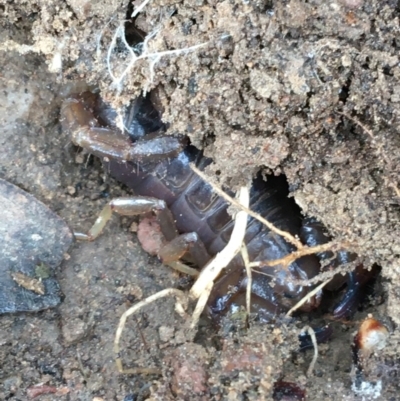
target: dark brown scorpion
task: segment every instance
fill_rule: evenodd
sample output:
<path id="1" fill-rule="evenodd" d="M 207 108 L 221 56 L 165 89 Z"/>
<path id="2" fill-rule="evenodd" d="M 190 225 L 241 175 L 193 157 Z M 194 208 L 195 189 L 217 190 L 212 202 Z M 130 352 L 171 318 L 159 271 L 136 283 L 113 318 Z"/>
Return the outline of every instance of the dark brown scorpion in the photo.
<path id="1" fill-rule="evenodd" d="M 123 215 L 132 216 L 152 211 L 156 215 L 163 234 L 168 242 L 159 252 L 159 257 L 166 263 L 183 257 L 201 268 L 227 244 L 233 228 L 233 221 L 227 211 L 228 203 L 215 194 L 211 186 L 196 175 L 189 166 L 193 162 L 201 171 L 213 161 L 203 156 L 201 151 L 188 144 L 188 138 L 180 135 L 171 136 L 165 133 L 166 128 L 149 97 L 136 99 L 129 108 L 125 122 L 125 132 L 121 132 L 115 125 L 116 113 L 95 94 L 86 92 L 72 95 L 64 101 L 61 112 L 63 128 L 69 131 L 74 143 L 102 159 L 111 175 L 134 190 L 137 197 L 116 199 L 108 204 L 88 234 L 80 234 L 78 238 L 91 240 L 99 235 L 113 211 Z M 327 268 L 355 259 L 355 255 L 341 250 L 334 259 L 330 252 L 302 257 L 293 262 L 287 270 L 281 266 L 263 267 L 253 273 L 251 295 L 252 309 L 261 320 L 268 321 L 290 308 L 307 294 L 314 287 L 297 285 L 293 279 L 304 280 L 311 279 L 321 272 L 320 260 L 332 259 Z M 283 230 L 301 238 L 304 243 L 311 246 L 328 242 L 329 238 L 322 224 L 311 218 L 302 219 L 300 211 L 294 201 L 288 197 L 288 187 L 284 176 L 269 176 L 266 182 L 260 175 L 254 180 L 251 192 L 250 208 Z M 237 256 L 216 281 L 208 303 L 208 308 L 211 316 L 218 317 L 245 304 L 245 296 L 247 279 L 242 258 Z M 251 261 L 268 261 L 282 258 L 295 250 L 293 246 L 253 218 L 249 218 L 245 241 Z M 340 318 L 350 314 L 360 295 L 360 288 L 370 275 L 360 266 L 345 276 L 336 275 L 333 281 L 336 288 L 347 285 L 344 295 L 332 312 L 335 317 Z M 315 296 L 300 308 L 305 312 L 317 307 L 321 296 Z M 272 279 L 275 285 L 270 285 Z"/>

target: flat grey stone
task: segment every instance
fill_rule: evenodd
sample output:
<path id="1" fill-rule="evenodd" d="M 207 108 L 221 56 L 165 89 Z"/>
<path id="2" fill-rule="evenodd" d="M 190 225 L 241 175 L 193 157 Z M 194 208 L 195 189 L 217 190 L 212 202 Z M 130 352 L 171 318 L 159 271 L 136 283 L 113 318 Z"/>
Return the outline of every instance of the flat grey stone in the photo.
<path id="1" fill-rule="evenodd" d="M 27 311 L 38 311 L 53 307 L 60 303 L 62 296 L 58 283 L 55 278 L 55 270 L 60 264 L 73 239 L 73 234 L 64 221 L 36 198 L 5 180 L 0 179 L 0 313 L 7 313 Z M 17 284 L 22 276 L 28 284 Z M 34 289 L 38 287 L 42 287 L 42 294 Z"/>

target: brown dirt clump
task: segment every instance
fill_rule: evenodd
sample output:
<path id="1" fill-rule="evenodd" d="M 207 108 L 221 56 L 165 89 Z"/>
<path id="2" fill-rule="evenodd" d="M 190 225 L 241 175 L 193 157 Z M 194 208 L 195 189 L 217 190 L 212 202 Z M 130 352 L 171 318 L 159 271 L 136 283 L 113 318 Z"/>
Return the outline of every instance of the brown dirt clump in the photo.
<path id="1" fill-rule="evenodd" d="M 77 154 L 60 128 L 58 113 L 63 94 L 75 87 L 93 86 L 119 110 L 144 89 L 158 88 L 160 106 L 171 133 L 184 133 L 215 162 L 207 171 L 234 189 L 261 169 L 287 176 L 293 195 L 305 213 L 322 221 L 335 239 L 348 241 L 367 267 L 377 264 L 383 269 L 372 300 L 354 322 L 338 325 L 332 344 L 322 346 L 314 378 L 304 377 L 311 355 L 290 353 L 296 348 L 294 325 L 257 328 L 211 343 L 203 339 L 210 336 L 200 330 L 198 343 L 187 343 L 177 328 L 182 323 L 173 313 L 173 300 L 153 305 L 131 322 L 124 338 L 126 363 L 141 366 L 158 366 L 165 362 L 162 378 L 124 377 L 116 375 L 111 344 L 118 318 L 130 303 L 176 283 L 177 277 L 143 252 L 128 231 L 130 221 L 116 219 L 96 243 L 75 245 L 59 279 L 66 300 L 59 309 L 38 314 L 0 317 L 0 337 L 2 341 L 0 399 L 24 399 L 27 389 L 39 383 L 70 389 L 70 395 L 59 394 L 59 399 L 122 399 L 132 393 L 143 399 L 198 399 L 258 399 L 271 397 L 272 382 L 281 377 L 307 388 L 307 399 L 360 399 L 351 391 L 350 344 L 357 322 L 369 312 L 392 323 L 394 328 L 400 323 L 399 164 L 400 151 L 399 132 L 400 73 L 398 33 L 399 5 L 393 0 L 278 1 L 190 0 L 175 2 L 151 0 L 133 20 L 129 17 L 140 2 L 106 0 L 88 1 L 26 0 L 18 3 L 0 0 L 0 86 L 2 90 L 0 177 L 24 188 L 62 216 L 73 228 L 88 227 L 107 198 L 127 193 L 102 170 L 98 161 Z M 381 399 L 396 399 L 399 358 L 395 331 L 386 349 L 376 356 L 377 376 L 382 379 Z M 123 26 L 128 45 L 135 46 L 147 35 L 155 33 L 141 57 L 129 50 L 122 34 Z M 190 395 L 191 370 L 185 368 L 193 355 L 198 356 L 196 391 Z M 174 333 L 167 343 L 160 342 L 159 327 L 168 327 Z M 260 369 L 254 373 L 245 361 L 250 358 Z M 177 384 L 180 379 L 187 383 L 181 389 Z M 54 395 L 43 395 L 41 399 L 53 399 Z M 115 221 L 122 221 L 123 231 Z"/>

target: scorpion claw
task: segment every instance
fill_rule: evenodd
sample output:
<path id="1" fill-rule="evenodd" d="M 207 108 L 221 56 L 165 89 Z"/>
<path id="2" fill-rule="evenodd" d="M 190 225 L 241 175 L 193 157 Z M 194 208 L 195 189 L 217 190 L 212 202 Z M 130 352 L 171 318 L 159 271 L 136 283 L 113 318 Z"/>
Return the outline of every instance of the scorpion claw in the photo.
<path id="1" fill-rule="evenodd" d="M 183 136 L 168 136 L 161 133 L 154 133 L 147 136 L 145 140 L 138 141 L 134 143 L 130 140 L 129 136 L 119 130 L 115 127 L 111 128 L 102 127 L 100 122 L 94 115 L 95 102 L 93 99 L 91 107 L 86 104 L 87 99 L 91 99 L 89 95 L 85 93 L 79 95 L 75 95 L 64 101 L 61 110 L 61 120 L 63 125 L 63 129 L 69 132 L 74 144 L 83 148 L 92 154 L 101 158 L 106 158 L 118 161 L 127 161 L 144 163 L 149 162 L 155 162 L 177 156 L 187 144 L 187 139 Z"/>

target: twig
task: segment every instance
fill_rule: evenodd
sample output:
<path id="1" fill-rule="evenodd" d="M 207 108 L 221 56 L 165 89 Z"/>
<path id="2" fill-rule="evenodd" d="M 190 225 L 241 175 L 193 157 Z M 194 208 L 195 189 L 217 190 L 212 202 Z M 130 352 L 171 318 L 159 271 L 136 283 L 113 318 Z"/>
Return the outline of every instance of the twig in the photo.
<path id="1" fill-rule="evenodd" d="M 202 172 L 193 164 L 189 165 L 193 171 L 201 178 L 207 182 L 213 189 L 217 193 L 227 201 L 233 205 L 241 210 L 245 211 L 246 213 L 262 223 L 272 231 L 286 239 L 290 243 L 294 245 L 297 249 L 301 249 L 305 247 L 300 241 L 286 231 L 281 230 L 264 218 L 258 214 L 254 212 L 247 207 L 245 207 L 238 202 L 227 194 L 212 181 L 207 175 Z"/>

